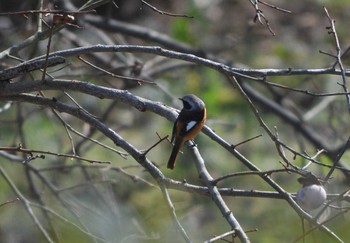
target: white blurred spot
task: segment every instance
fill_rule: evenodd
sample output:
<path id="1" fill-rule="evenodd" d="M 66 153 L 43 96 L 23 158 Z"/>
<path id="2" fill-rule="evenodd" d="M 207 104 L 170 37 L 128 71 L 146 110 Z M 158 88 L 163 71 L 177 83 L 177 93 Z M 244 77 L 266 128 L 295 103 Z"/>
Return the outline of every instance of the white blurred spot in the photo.
<path id="1" fill-rule="evenodd" d="M 326 201 L 327 195 L 327 194 L 323 186 L 315 184 L 312 185 L 303 187 L 297 192 L 296 199 L 297 203 L 299 204 L 301 208 L 308 212 L 313 210 L 319 207 Z"/>

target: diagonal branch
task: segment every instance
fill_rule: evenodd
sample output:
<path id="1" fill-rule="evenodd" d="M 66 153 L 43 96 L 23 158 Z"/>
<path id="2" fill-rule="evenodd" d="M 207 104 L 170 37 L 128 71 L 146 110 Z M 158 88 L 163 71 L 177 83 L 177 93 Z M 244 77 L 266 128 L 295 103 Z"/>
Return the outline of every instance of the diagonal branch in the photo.
<path id="1" fill-rule="evenodd" d="M 189 142 L 192 153 L 197 169 L 198 173 L 200 177 L 208 188 L 211 197 L 219 209 L 226 220 L 230 225 L 233 230 L 235 230 L 235 234 L 240 238 L 241 242 L 249 243 L 250 241 L 248 237 L 235 217 L 232 212 L 228 207 L 222 197 L 217 187 L 214 183 L 214 180 L 207 170 L 204 161 L 199 152 L 197 148 L 193 142 Z"/>
<path id="2" fill-rule="evenodd" d="M 29 200 L 27 200 L 17 188 L 15 184 L 12 181 L 3 168 L 0 165 L 0 173 L 9 185 L 13 191 L 19 199 L 23 204 L 26 210 L 30 216 L 33 220 L 35 224 L 44 236 L 48 242 L 54 242 L 51 238 L 48 233 L 38 219 L 34 212 L 31 204 Z"/>

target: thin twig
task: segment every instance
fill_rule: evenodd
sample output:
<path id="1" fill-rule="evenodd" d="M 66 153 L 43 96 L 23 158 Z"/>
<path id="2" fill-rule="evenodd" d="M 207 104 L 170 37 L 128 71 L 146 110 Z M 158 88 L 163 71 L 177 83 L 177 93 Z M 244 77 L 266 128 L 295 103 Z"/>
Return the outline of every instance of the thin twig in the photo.
<path id="1" fill-rule="evenodd" d="M 173 204 L 168 191 L 166 187 L 162 181 L 159 185 L 162 192 L 162 194 L 167 204 L 171 215 L 174 223 L 177 228 L 180 232 L 183 238 L 186 242 L 191 243 L 191 241 L 184 228 L 181 224 L 177 217 L 174 205 Z"/>
<path id="2" fill-rule="evenodd" d="M 251 141 L 256 139 L 260 137 L 262 137 L 261 133 L 260 135 L 257 135 L 253 137 L 240 142 L 236 144 L 232 145 L 232 149 L 233 147 L 234 149 L 238 147 L 239 146 Z"/>
<path id="3" fill-rule="evenodd" d="M 292 11 L 285 9 L 282 8 L 266 2 L 261 0 L 258 0 L 258 2 L 273 9 L 280 11 L 285 13 L 292 14 Z"/>
<path id="4" fill-rule="evenodd" d="M 258 22 L 263 25 L 264 24 L 263 21 L 264 19 L 265 24 L 267 27 L 270 33 L 274 36 L 276 35 L 272 29 L 270 25 L 268 20 L 263 13 L 263 12 L 259 7 L 258 2 L 260 1 L 256 0 L 250 0 L 250 3 L 254 6 L 256 13 L 255 17 L 254 18 L 254 22 Z"/>
<path id="5" fill-rule="evenodd" d="M 304 175 L 298 170 L 286 168 L 285 168 L 283 169 L 277 169 L 265 171 L 247 171 L 231 173 L 219 177 L 212 181 L 213 184 L 215 185 L 221 181 L 225 180 L 226 179 L 238 176 L 254 175 L 258 175 L 262 177 L 267 176 L 269 176 L 275 173 L 291 173 L 289 172 L 295 173 L 300 175 Z"/>
<path id="6" fill-rule="evenodd" d="M 235 234 L 235 230 L 231 230 L 231 231 L 226 232 L 222 234 L 212 238 L 204 242 L 207 243 L 211 243 L 222 239 L 228 236 L 233 235 Z"/>
<path id="7" fill-rule="evenodd" d="M 94 13 L 97 11 L 93 9 L 92 10 L 78 11 L 74 11 L 58 10 L 54 10 L 46 9 L 44 10 L 29 10 L 13 12 L 0 13 L 0 16 L 19 15 L 38 14 L 67 14 L 72 15 L 81 14 Z"/>
<path id="8" fill-rule="evenodd" d="M 45 229 L 35 214 L 32 208 L 30 201 L 25 198 L 22 194 L 17 188 L 16 186 L 12 181 L 3 168 L 0 165 L 0 172 L 2 175 L 2 176 L 11 188 L 12 190 L 23 204 L 26 210 L 30 216 L 33 220 L 35 224 L 44 236 L 45 237 L 47 241 L 52 243 L 54 242 L 51 238 L 49 234 Z"/>
<path id="9" fill-rule="evenodd" d="M 15 199 L 10 200 L 0 203 L 0 207 L 7 206 L 5 205 L 11 204 L 20 200 L 19 198 L 15 198 Z"/>
<path id="10" fill-rule="evenodd" d="M 52 209 L 35 203 L 31 203 L 32 206 L 35 207 L 39 208 L 48 212 L 64 222 L 73 226 L 88 236 L 92 237 L 94 239 L 104 242 L 110 242 L 106 240 L 91 233 L 81 227 L 70 220 L 64 217 L 60 214 L 56 212 Z"/>
<path id="11" fill-rule="evenodd" d="M 193 18 L 193 16 L 191 16 L 180 14 L 176 14 L 164 11 L 159 10 L 159 9 L 145 1 L 146 0 L 141 0 L 142 4 L 144 4 L 148 7 L 152 9 L 154 11 L 160 14 L 165 15 L 171 16 L 174 17 L 178 17 Z"/>
<path id="12" fill-rule="evenodd" d="M 347 85 L 346 77 L 345 73 L 345 69 L 342 62 L 341 58 L 342 58 L 341 50 L 338 36 L 336 31 L 335 24 L 335 20 L 331 18 L 328 11 L 326 7 L 324 7 L 324 11 L 326 12 L 330 25 L 330 26 L 325 29 L 328 29 L 328 33 L 332 35 L 334 39 L 336 50 L 336 62 L 334 65 L 334 66 L 338 65 L 341 71 L 342 81 L 342 86 L 346 95 L 347 102 L 348 106 L 348 110 L 350 113 L 350 97 Z"/>
<path id="13" fill-rule="evenodd" d="M 148 153 L 155 147 L 163 141 L 167 139 L 168 139 L 169 136 L 167 135 L 164 137 L 159 139 L 159 141 L 158 141 L 146 150 L 144 152 L 145 157 L 147 154 Z"/>
<path id="14" fill-rule="evenodd" d="M 113 77 L 126 80 L 135 81 L 139 83 L 145 83 L 149 84 L 156 85 L 156 83 L 152 81 L 144 80 L 145 79 L 136 78 L 120 75 L 115 74 L 97 66 L 86 60 L 79 56 L 78 55 L 78 59 L 92 67 L 96 69 Z"/>
<path id="15" fill-rule="evenodd" d="M 69 158 L 76 159 L 89 162 L 90 163 L 109 164 L 112 162 L 108 161 L 94 160 L 85 158 L 75 155 L 63 154 L 49 151 L 45 151 L 32 149 L 27 149 L 23 148 L 20 146 L 17 147 L 0 147 L 0 150 L 5 151 L 17 152 L 26 153 L 32 155 L 33 153 L 37 153 L 44 154 L 52 155 L 60 157 L 64 157 Z"/>
<path id="16" fill-rule="evenodd" d="M 350 136 L 344 145 L 342 150 L 338 153 L 337 157 L 332 166 L 332 167 L 326 176 L 325 175 L 324 181 L 327 182 L 331 177 L 331 176 L 333 173 L 336 167 L 344 153 L 345 153 L 350 146 Z"/>

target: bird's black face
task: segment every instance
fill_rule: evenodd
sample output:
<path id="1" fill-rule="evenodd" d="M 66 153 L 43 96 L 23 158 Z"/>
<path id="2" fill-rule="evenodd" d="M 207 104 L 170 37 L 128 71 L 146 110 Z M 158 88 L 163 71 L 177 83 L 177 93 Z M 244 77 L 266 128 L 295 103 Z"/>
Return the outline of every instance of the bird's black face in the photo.
<path id="1" fill-rule="evenodd" d="M 183 97 L 179 99 L 182 100 L 183 104 L 183 108 L 186 110 L 191 111 L 197 111 L 202 110 L 206 107 L 205 106 L 204 102 L 197 97 L 193 95 L 186 95 Z"/>
<path id="2" fill-rule="evenodd" d="M 184 109 L 189 110 L 191 110 L 192 106 L 191 103 L 184 99 L 180 99 L 182 100 Z"/>

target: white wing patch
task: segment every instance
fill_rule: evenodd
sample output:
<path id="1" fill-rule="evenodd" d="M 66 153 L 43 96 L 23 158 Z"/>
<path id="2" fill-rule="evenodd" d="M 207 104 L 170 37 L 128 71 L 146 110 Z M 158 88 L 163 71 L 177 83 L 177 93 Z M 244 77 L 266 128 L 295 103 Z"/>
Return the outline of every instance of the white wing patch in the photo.
<path id="1" fill-rule="evenodd" d="M 196 121 L 189 121 L 191 122 L 187 123 L 186 128 L 186 132 L 187 132 L 193 128 L 197 123 Z"/>

